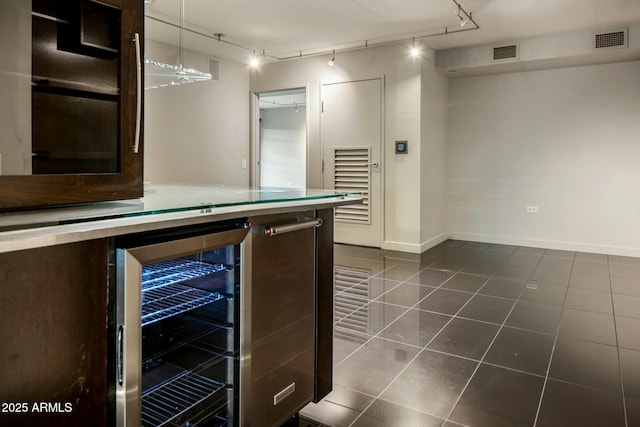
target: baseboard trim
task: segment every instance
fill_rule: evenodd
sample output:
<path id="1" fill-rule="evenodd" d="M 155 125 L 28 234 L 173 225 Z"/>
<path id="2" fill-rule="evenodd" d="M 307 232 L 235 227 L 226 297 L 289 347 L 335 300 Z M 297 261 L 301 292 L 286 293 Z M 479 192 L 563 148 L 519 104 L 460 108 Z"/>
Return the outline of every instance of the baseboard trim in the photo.
<path id="1" fill-rule="evenodd" d="M 384 241 L 382 244 L 382 249 L 386 250 L 410 253 L 420 254 L 433 247 L 449 239 L 448 233 L 443 233 L 439 235 L 419 244 L 414 244 L 402 242 L 388 241 Z"/>
<path id="2" fill-rule="evenodd" d="M 441 233 L 441 234 L 426 241 L 421 244 L 421 253 L 426 251 L 449 239 L 449 234 L 447 233 Z"/>
<path id="3" fill-rule="evenodd" d="M 402 242 L 386 241 L 382 241 L 381 249 L 390 251 L 394 251 L 417 254 L 421 253 L 421 245 Z"/>
<path id="4" fill-rule="evenodd" d="M 447 237 L 451 239 L 489 243 L 533 247 L 560 250 L 574 251 L 632 257 L 640 257 L 640 248 L 632 248 L 613 246 L 585 243 L 561 241 L 516 237 L 491 235 L 457 232 L 449 232 Z"/>

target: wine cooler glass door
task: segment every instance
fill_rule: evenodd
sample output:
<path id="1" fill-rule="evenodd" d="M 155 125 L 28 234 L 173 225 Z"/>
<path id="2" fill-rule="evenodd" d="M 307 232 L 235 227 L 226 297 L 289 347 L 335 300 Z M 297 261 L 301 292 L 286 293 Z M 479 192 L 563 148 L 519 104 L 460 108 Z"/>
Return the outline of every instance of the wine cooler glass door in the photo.
<path id="1" fill-rule="evenodd" d="M 249 230 L 240 228 L 117 250 L 118 276 L 118 291 L 116 345 L 116 397 L 118 425 L 155 426 L 193 425 L 232 426 L 236 424 L 239 400 L 240 321 L 240 296 L 243 278 L 242 272 L 243 242 Z"/>

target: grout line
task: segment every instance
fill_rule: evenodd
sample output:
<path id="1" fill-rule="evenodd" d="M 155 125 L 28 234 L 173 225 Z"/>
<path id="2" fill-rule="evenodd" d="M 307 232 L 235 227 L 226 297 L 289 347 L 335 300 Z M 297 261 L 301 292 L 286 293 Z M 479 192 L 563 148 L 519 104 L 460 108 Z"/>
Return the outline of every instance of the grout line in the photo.
<path id="1" fill-rule="evenodd" d="M 419 304 L 422 300 L 426 298 L 430 295 L 437 289 L 438 289 L 453 277 L 454 277 L 456 273 L 454 273 L 448 277 L 441 283 L 437 287 L 429 286 L 433 288 L 431 292 L 416 303 L 412 306 L 406 309 L 401 315 L 388 325 L 381 330 L 367 338 L 365 342 L 364 342 L 335 365 L 334 368 L 339 366 L 352 356 L 355 353 L 365 346 L 387 328 L 397 321 L 401 317 L 405 315 L 408 311 L 412 309 Z M 382 302 L 376 300 L 384 295 L 385 295 L 402 284 L 407 282 L 410 278 L 416 276 L 414 275 L 401 282 L 399 282 L 392 288 L 384 292 L 380 295 L 374 299 L 367 302 L 362 306 L 352 312 L 348 315 L 343 317 L 340 321 L 347 317 L 352 315 L 356 312 L 369 305 L 374 301 L 382 303 Z M 379 278 L 383 280 L 392 280 L 378 277 L 378 275 L 388 270 L 397 264 L 392 264 L 391 266 L 374 275 L 370 276 L 357 284 L 359 284 L 370 280 L 374 278 Z M 426 268 L 421 269 L 417 274 L 429 267 L 424 267 Z M 335 268 L 334 270 L 334 282 L 335 280 Z M 447 323 L 443 328 L 452 320 L 450 319 Z M 351 289 L 357 285 L 355 285 L 348 289 Z M 340 322 L 335 322 L 334 326 Z M 403 305 L 398 307 L 404 307 Z"/>
<path id="2" fill-rule="evenodd" d="M 445 419 L 445 420 L 449 420 L 452 414 L 460 400 L 464 394 L 475 375 L 482 364 L 486 356 L 490 350 L 498 336 L 504 327 L 507 320 L 515 308 L 517 304 L 517 300 L 515 300 L 509 312 L 498 329 L 492 340 L 487 347 L 476 367 L 471 375 L 467 381 L 465 385 L 455 401 Z M 520 295 L 524 292 L 524 288 L 523 288 Z"/>
<path id="3" fill-rule="evenodd" d="M 334 367 L 335 368 L 339 366 L 348 360 L 351 356 L 371 342 L 374 338 L 383 339 L 383 338 L 378 337 L 379 333 L 383 331 L 392 324 L 409 311 L 411 308 L 402 307 L 406 308 L 401 315 L 388 325 L 376 333 L 369 336 L 363 335 L 363 338 L 367 338 L 363 343 L 350 353 L 341 361 L 337 363 Z M 372 301 L 365 305 L 370 305 L 373 301 Z"/>
<path id="4" fill-rule="evenodd" d="M 476 291 L 459 309 L 447 322 L 427 343 L 416 355 L 412 360 L 407 363 L 404 367 L 387 385 L 378 395 L 354 420 L 351 425 L 353 425 L 369 408 L 375 401 L 381 397 L 384 393 L 406 370 L 418 357 L 426 351 L 433 351 L 431 350 L 427 350 L 427 348 L 442 332 L 464 309 L 475 296 L 479 294 L 480 291 L 492 277 L 492 275 L 483 275 L 475 274 L 478 276 L 486 277 L 486 279 L 482 285 Z M 437 289 L 448 289 L 446 288 L 442 288 L 443 285 L 450 280 L 459 273 L 461 273 L 461 269 L 469 263 L 466 263 L 457 270 L 455 271 L 447 269 L 443 269 L 446 271 L 451 271 L 453 274 L 450 276 L 431 292 L 428 294 L 430 295 Z M 510 311 L 505 318 L 503 325 L 506 321 L 517 303 L 518 300 L 514 300 L 513 304 Z M 485 356 L 486 355 L 501 329 L 500 327 L 499 329 L 485 352 Z M 420 302 L 429 296 L 427 295 L 415 304 L 409 310 L 417 306 Z M 469 380 L 471 379 L 479 367 L 481 362 L 479 362 Z M 486 251 L 487 249 L 486 247 L 482 252 L 473 258 L 476 258 Z M 462 245 L 455 248 L 451 253 L 456 252 Z M 444 421 L 448 420 L 448 416 L 452 413 L 450 412 Z M 524 287 L 520 293 L 519 297 L 524 291 Z M 430 267 L 428 266 L 423 269 L 420 272 Z M 455 408 L 455 404 L 454 404 L 451 411 Z M 389 325 L 387 327 L 394 323 L 397 319 Z M 380 333 L 384 331 L 385 327 Z M 439 419 L 441 417 L 435 416 Z M 408 280 L 415 275 L 407 279 Z M 469 291 L 464 293 L 470 293 Z M 350 356 L 354 353 L 352 353 L 348 356 Z M 407 310 L 403 315 L 406 314 Z M 468 274 L 467 272 L 463 274 Z M 463 292 L 462 290 L 458 292 Z M 459 355 L 455 357 L 460 357 Z M 463 394 L 461 393 L 459 397 Z M 458 425 L 463 425 L 462 423 Z M 433 265 L 434 263 L 429 264 Z M 345 358 L 343 361 L 347 359 Z M 466 390 L 466 384 L 465 387 Z"/>
<path id="5" fill-rule="evenodd" d="M 569 286 L 567 286 L 563 300 L 561 308 L 559 321 L 557 326 L 553 344 L 548 363 L 544 381 L 539 400 L 534 420 L 533 427 L 537 425 L 544 396 L 549 377 L 550 368 L 552 363 L 558 338 L 560 327 L 560 323 L 562 319 L 562 315 L 564 311 L 564 307 L 568 294 L 568 290 Z M 569 275 L 569 283 L 572 273 L 573 275 L 573 265 L 575 262 L 575 252 L 574 254 L 573 261 L 570 274 Z M 546 249 L 545 252 L 546 255 Z"/>
<path id="6" fill-rule="evenodd" d="M 523 288 L 517 298 L 514 302 L 509 312 L 505 318 L 502 323 L 490 344 L 489 344 L 476 368 L 472 374 L 469 378 L 462 391 L 454 403 L 449 412 L 445 420 L 449 420 L 449 419 L 456 407 L 478 370 L 482 364 L 486 356 L 495 342 L 498 336 L 505 326 L 507 321 L 515 308 L 517 304 L 520 300 L 520 298 L 525 291 L 526 287 Z M 540 264 L 543 258 L 544 254 L 539 259 L 537 263 L 533 268 L 529 276 L 529 280 L 537 268 Z M 488 282 L 493 276 L 492 276 L 486 281 Z M 507 260 L 511 258 L 512 254 Z M 537 413 L 536 416 L 537 419 Z"/>
<path id="7" fill-rule="evenodd" d="M 628 427 L 628 415 L 626 405 L 625 391 L 624 384 L 624 377 L 622 371 L 622 365 L 620 351 L 620 344 L 618 338 L 616 315 L 611 277 L 611 268 L 609 258 L 607 255 L 607 265 L 609 273 L 609 286 L 613 319 L 617 353 L 619 374 L 620 378 L 621 398 L 622 398 L 623 412 L 625 422 L 625 426 Z"/>
<path id="8" fill-rule="evenodd" d="M 426 351 L 433 351 L 426 348 L 442 333 L 442 332 L 456 317 L 469 303 L 473 298 L 473 296 L 477 295 L 482 285 L 459 309 L 440 329 L 422 348 L 400 371 L 383 389 L 377 396 L 376 399 L 381 399 L 381 397 L 388 388 L 399 378 L 418 357 Z M 356 418 L 351 425 L 357 421 L 375 401 L 374 399 Z M 445 280 L 437 289 L 438 289 L 445 283 L 455 276 L 455 274 Z M 428 414 L 438 418 L 442 418 L 433 414 Z M 487 280 L 483 283 L 483 287 L 489 279 L 487 276 Z M 420 301 L 413 306 L 419 304 Z M 416 412 L 422 412 L 421 410 Z M 445 417 L 444 420 L 448 420 Z M 383 337 L 379 339 L 384 339 Z M 455 357 L 460 357 L 459 355 Z M 473 359 L 468 359 L 475 361 Z M 407 313 L 405 312 L 403 315 Z M 515 301 L 514 304 L 515 307 Z"/>
<path id="9" fill-rule="evenodd" d="M 404 282 L 402 282 L 378 277 L 376 276 L 396 265 L 392 264 L 391 266 L 374 275 L 372 275 L 352 286 L 346 290 L 340 293 L 346 292 L 349 289 L 353 289 L 356 285 L 361 284 L 366 281 L 369 282 L 368 284 L 370 287 L 370 280 L 375 278 L 376 279 L 389 280 L 392 282 L 397 282 L 395 286 L 388 290 L 383 292 L 380 296 L 384 295 L 397 287 Z M 338 367 L 355 353 L 369 343 L 377 334 L 373 334 L 367 338 L 366 335 L 362 337 L 366 339 L 360 346 L 356 347 L 353 351 L 343 358 L 343 360 L 334 365 L 334 368 Z M 334 327 L 343 320 L 366 307 L 371 305 L 371 303 L 375 301 L 379 296 L 375 298 L 367 300 L 361 299 L 363 300 L 357 299 L 364 302 L 364 304 L 343 317 L 343 318 L 336 322 L 334 318 Z M 335 268 L 334 270 L 334 287 L 335 285 Z M 334 295 L 334 305 L 336 295 Z M 404 315 L 405 311 L 401 316 Z"/>
<path id="10" fill-rule="evenodd" d="M 529 276 L 529 281 L 545 259 L 553 258 L 571 260 L 571 267 L 568 272 L 569 276 L 562 301 L 559 305 L 553 304 L 554 307 L 560 306 L 560 317 L 555 332 L 548 333 L 505 325 L 527 288 L 525 286 L 516 299 L 499 297 L 480 293 L 482 288 L 494 277 L 501 277 L 496 275 L 500 270 L 495 271 L 490 274 L 472 273 L 462 271 L 465 267 L 489 250 L 491 246 L 484 248 L 467 247 L 462 244 L 449 249 L 451 252 L 442 251 L 436 254 L 433 260 L 415 274 L 402 281 L 386 279 L 398 283 L 390 289 L 381 294 L 374 299 L 367 301 L 363 299 L 359 301 L 366 302 L 363 306 L 353 311 L 350 315 L 372 303 L 376 302 L 406 309 L 396 319 L 368 338 L 366 342 L 353 351 L 341 362 L 335 366 L 338 366 L 375 338 L 389 342 L 401 344 L 418 350 L 418 352 L 382 390 L 377 396 L 355 390 L 353 390 L 374 399 L 361 411 L 355 410 L 359 413 L 351 425 L 361 418 L 366 411 L 378 400 L 382 400 L 381 397 L 402 374 L 426 351 L 448 355 L 473 361 L 478 363 L 449 412 L 444 420 L 460 426 L 466 426 L 449 419 L 480 367 L 483 363 L 489 365 L 504 369 L 538 377 L 544 379 L 532 427 L 537 425 L 539 419 L 549 377 L 550 370 L 557 345 L 562 317 L 565 311 L 565 305 L 568 297 L 569 285 L 572 276 L 579 271 L 575 269 L 577 261 L 589 261 L 577 257 L 578 252 L 573 252 L 573 257 L 559 257 L 551 254 L 549 249 L 545 249 Z M 490 297 L 513 301 L 511 308 L 479 361 L 466 357 L 427 348 L 449 325 L 456 318 L 494 325 L 499 324 L 460 316 L 460 314 L 476 295 L 483 295 Z M 554 337 L 545 374 L 542 375 L 498 365 L 484 361 L 489 351 L 494 344 L 499 334 L 506 327 Z M 414 309 L 451 317 L 429 341 L 422 347 L 382 337 L 383 332 L 410 311 Z M 435 312 L 430 310 L 423 310 L 417 306 L 428 297 L 437 289 L 444 289 L 473 295 L 453 315 Z M 382 297 L 404 283 L 415 285 L 428 286 L 434 288 L 411 307 L 380 301 Z M 452 289 L 443 288 L 443 285 L 459 273 L 469 275 L 488 277 L 481 287 L 474 293 Z M 616 344 L 618 359 L 618 369 L 620 377 L 625 421 L 625 426 L 629 427 L 629 424 L 624 392 L 624 381 L 622 375 L 622 369 L 620 349 L 617 331 L 617 325 L 613 295 L 611 269 L 610 264 L 611 260 L 607 258 L 610 297 L 613 311 L 614 325 L 616 336 Z M 466 251 L 460 249 L 469 249 L 478 250 L 478 254 L 472 256 L 470 261 L 465 262 L 457 270 L 431 267 L 444 257 L 446 264 L 446 259 L 456 253 L 462 255 Z M 414 283 L 409 281 L 427 269 L 451 272 L 450 276 L 437 286 Z M 373 278 L 383 279 L 383 273 L 398 264 L 393 264 L 376 274 L 364 280 L 369 280 Z M 508 261 L 516 254 L 521 247 L 517 247 L 501 265 L 506 265 Z M 574 384 L 567 381 L 557 380 L 564 383 Z M 428 414 L 420 409 L 415 411 Z M 579 384 L 575 384 L 584 387 L 593 388 Z M 400 403 L 390 402 L 402 406 Z M 438 418 L 442 417 L 430 414 Z"/>
<path id="11" fill-rule="evenodd" d="M 373 404 L 376 400 L 381 398 L 384 393 L 406 370 L 426 349 L 440 334 L 455 318 L 454 314 L 429 341 L 416 354 L 400 371 L 383 389 L 376 397 L 353 421 L 350 425 L 353 425 Z M 455 313 L 457 314 L 464 309 L 464 308 L 469 302 L 474 297 L 472 297 Z M 437 289 L 453 277 L 456 275 L 454 274 L 441 283 Z M 432 414 L 428 414 L 439 418 L 441 417 Z M 411 309 L 410 307 L 403 315 Z M 394 323 L 397 319 L 389 325 L 387 327 Z M 381 331 L 380 332 L 384 331 L 386 327 Z M 416 305 L 420 303 L 417 301 Z M 352 352 L 350 356 L 353 354 Z"/>

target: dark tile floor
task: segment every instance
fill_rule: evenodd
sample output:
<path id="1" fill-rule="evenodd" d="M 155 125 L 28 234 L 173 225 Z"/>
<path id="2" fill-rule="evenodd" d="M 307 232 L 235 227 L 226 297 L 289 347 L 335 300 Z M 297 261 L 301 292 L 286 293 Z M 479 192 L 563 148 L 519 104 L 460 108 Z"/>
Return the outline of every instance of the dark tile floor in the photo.
<path id="1" fill-rule="evenodd" d="M 503 427 L 523 426 L 640 427 L 640 259 L 636 258 L 449 240 L 419 256 L 337 245 L 335 263 L 334 391 L 319 404 L 310 404 L 301 411 L 301 425 L 358 426 L 434 426 Z"/>

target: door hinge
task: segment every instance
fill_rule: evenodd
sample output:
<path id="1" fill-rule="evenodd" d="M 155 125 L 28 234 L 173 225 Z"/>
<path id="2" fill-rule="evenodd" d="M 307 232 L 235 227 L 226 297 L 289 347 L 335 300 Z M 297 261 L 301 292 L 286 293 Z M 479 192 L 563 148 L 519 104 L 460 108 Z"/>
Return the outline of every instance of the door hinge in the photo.
<path id="1" fill-rule="evenodd" d="M 322 159 L 321 164 L 321 172 L 324 173 L 325 169 L 325 163 L 324 159 Z"/>
<path id="2" fill-rule="evenodd" d="M 324 113 L 324 101 L 322 101 L 321 104 L 321 113 Z"/>

